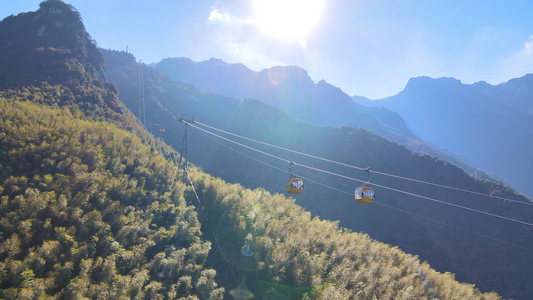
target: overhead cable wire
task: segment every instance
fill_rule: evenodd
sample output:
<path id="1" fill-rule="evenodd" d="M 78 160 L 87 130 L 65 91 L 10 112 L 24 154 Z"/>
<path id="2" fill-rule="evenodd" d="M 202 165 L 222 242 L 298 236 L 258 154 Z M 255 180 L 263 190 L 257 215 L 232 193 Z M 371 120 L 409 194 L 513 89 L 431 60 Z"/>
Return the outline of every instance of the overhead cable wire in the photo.
<path id="1" fill-rule="evenodd" d="M 369 170 L 369 172 L 381 175 L 395 178 L 419 183 L 438 187 L 472 194 L 477 195 L 521 204 L 526 205 L 533 206 L 533 203 L 530 203 L 493 195 L 482 193 L 464 189 L 416 179 L 411 178 L 387 173 L 373 170 Z M 366 171 L 367 168 L 358 167 L 317 156 L 282 147 L 246 137 L 222 130 L 212 126 L 196 121 L 194 122 L 196 123 L 214 130 L 243 139 L 247 140 L 267 146 L 290 152 L 324 161 L 335 164 L 359 170 Z"/>
<path id="2" fill-rule="evenodd" d="M 458 230 L 478 236 L 484 238 L 492 240 L 500 243 L 509 245 L 514 247 L 518 247 L 526 250 L 530 252 L 533 251 L 531 248 L 501 240 L 490 236 L 485 235 L 453 225 L 440 221 L 414 213 L 379 202 L 374 203 L 403 213 L 404 213 L 420 218 L 442 225 Z"/>
<path id="3" fill-rule="evenodd" d="M 447 202 L 433 198 L 416 194 L 393 188 L 373 183 L 373 185 L 379 187 L 400 193 L 420 198 L 439 203 L 459 208 L 486 215 L 513 222 L 533 227 L 533 224 L 531 223 L 526 222 L 506 217 L 490 213 L 475 209 Z"/>
<path id="4" fill-rule="evenodd" d="M 197 121 L 194 122 L 202 125 L 211 129 L 244 139 L 264 145 L 282 150 L 309 157 L 325 161 L 336 164 L 342 165 L 347 167 L 354 168 L 360 170 L 366 170 L 366 168 L 362 168 L 342 163 L 309 154 L 290 149 L 274 145 L 264 142 L 256 140 L 242 136 L 229 132 L 210 126 Z"/>
<path id="5" fill-rule="evenodd" d="M 373 203 L 393 210 L 394 210 L 420 218 L 438 224 L 452 228 L 458 230 L 471 234 L 497 242 L 515 247 L 519 247 L 520 248 L 525 249 L 531 252 L 533 250 L 527 247 L 519 245 L 498 239 L 469 230 L 453 225 L 424 216 L 395 207 L 384 203 L 378 202 Z M 339 189 L 305 177 L 301 176 L 301 178 L 314 183 L 347 195 L 353 196 L 353 194 Z"/>
<path id="6" fill-rule="evenodd" d="M 199 127 L 195 125 L 193 125 L 198 122 L 194 121 L 196 122 L 194 124 L 186 121 L 184 120 L 181 121 L 199 130 L 207 133 L 222 139 L 233 143 L 243 147 L 260 153 L 283 161 L 289 161 L 287 160 L 282 158 L 263 151 L 254 148 L 243 144 L 232 140 L 230 139 L 214 133 L 207 130 Z"/>
<path id="7" fill-rule="evenodd" d="M 230 146 L 223 143 L 214 139 L 214 138 L 207 136 L 207 134 L 203 132 L 201 132 L 205 137 L 227 148 L 248 158 L 258 162 L 272 168 L 280 171 L 284 173 L 288 171 L 287 170 L 280 168 L 261 160 L 246 154 L 231 147 Z M 352 194 L 347 192 L 325 184 L 313 180 L 295 173 L 294 175 L 305 180 L 328 188 L 345 194 L 352 195 L 354 194 Z"/>
<path id="8" fill-rule="evenodd" d="M 193 183 L 190 177 L 186 171 L 186 177 L 190 184 L 194 194 L 197 200 L 200 205 L 199 207 L 203 213 L 204 216 L 206 220 L 206 222 L 209 228 L 213 235 L 216 244 L 223 258 L 228 266 L 229 269 L 236 284 L 238 284 L 239 283 L 235 274 L 220 244 L 220 242 L 211 225 L 211 223 L 208 217 L 203 208 L 205 208 L 204 207 L 197 193 Z"/>
<path id="9" fill-rule="evenodd" d="M 531 251 L 533 251 L 527 247 L 526 247 L 498 239 L 469 230 L 424 216 L 395 207 L 384 203 L 378 202 L 374 202 L 375 204 L 403 213 L 411 215 L 415 217 L 419 218 L 441 225 L 445 226 L 484 238 L 497 242 L 515 247 L 517 247 Z M 209 136 L 205 133 L 201 132 L 205 137 L 227 148 L 248 158 L 272 168 L 278 170 L 282 172 L 286 172 L 286 170 L 277 167 L 257 158 L 253 157 L 233 148 L 228 145 L 221 142 Z M 344 194 L 348 195 L 353 196 L 353 194 L 340 189 L 309 178 L 305 176 L 301 176 L 300 174 L 293 174 L 296 176 L 303 179 L 308 182 L 310 182 L 338 192 Z"/>
<path id="10" fill-rule="evenodd" d="M 229 149 L 246 157 L 250 159 L 254 160 L 258 162 L 266 165 L 272 168 L 276 169 L 285 173 L 287 171 L 286 169 L 282 169 L 273 165 L 253 157 L 248 155 L 229 146 L 209 136 L 205 133 L 203 132 L 199 132 L 202 134 L 207 138 Z"/>
<path id="11" fill-rule="evenodd" d="M 416 194 L 393 188 L 373 183 L 373 185 L 379 187 L 400 193 L 446 205 L 470 211 L 489 216 L 525 225 L 533 227 L 533 224 L 526 222 L 502 216 L 467 207 L 456 204 L 450 203 L 430 197 L 425 196 Z M 188 122 L 184 121 L 187 124 L 199 130 L 220 138 L 235 144 L 257 152 L 283 161 L 288 161 L 282 158 L 260 150 L 254 148 L 235 141 L 217 134 Z M 296 165 L 316 171 L 335 176 L 346 179 L 363 183 L 367 182 L 362 180 L 356 179 L 351 177 L 328 171 L 324 170 L 301 164 L 293 163 Z"/>
<path id="12" fill-rule="evenodd" d="M 447 202 L 433 198 L 401 190 L 374 183 L 371 185 L 378 187 L 405 194 L 411 196 L 447 205 L 463 209 L 482 214 L 513 222 L 533 227 L 533 224 L 526 222 L 506 217 L 486 212 L 468 207 L 452 203 Z M 313 170 L 336 176 L 347 179 L 355 181 L 364 183 L 365 181 L 360 180 L 339 174 L 300 164 L 298 164 L 299 166 Z"/>

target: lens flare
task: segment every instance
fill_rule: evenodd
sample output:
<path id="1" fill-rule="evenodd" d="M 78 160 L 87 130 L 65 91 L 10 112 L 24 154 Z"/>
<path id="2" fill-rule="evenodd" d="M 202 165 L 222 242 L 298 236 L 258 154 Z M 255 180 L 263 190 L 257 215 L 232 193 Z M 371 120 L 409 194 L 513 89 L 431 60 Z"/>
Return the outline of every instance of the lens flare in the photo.
<path id="1" fill-rule="evenodd" d="M 254 0 L 255 19 L 259 27 L 264 32 L 275 37 L 283 39 L 295 39 L 300 40 L 305 39 L 316 26 L 322 16 L 324 9 L 324 0 Z"/>

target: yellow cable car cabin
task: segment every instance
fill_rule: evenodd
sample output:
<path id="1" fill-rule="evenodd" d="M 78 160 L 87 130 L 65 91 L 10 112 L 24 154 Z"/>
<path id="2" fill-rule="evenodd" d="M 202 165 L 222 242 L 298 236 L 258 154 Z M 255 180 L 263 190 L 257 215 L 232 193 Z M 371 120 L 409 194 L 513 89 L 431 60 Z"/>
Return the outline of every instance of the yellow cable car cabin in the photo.
<path id="1" fill-rule="evenodd" d="M 286 188 L 287 192 L 289 193 L 296 194 L 300 194 L 303 190 L 303 182 L 301 178 L 293 177 L 292 177 L 287 181 Z"/>
<path id="2" fill-rule="evenodd" d="M 354 198 L 355 202 L 359 204 L 372 204 L 374 200 L 375 196 L 375 193 L 372 187 L 366 186 L 359 186 L 355 189 Z"/>

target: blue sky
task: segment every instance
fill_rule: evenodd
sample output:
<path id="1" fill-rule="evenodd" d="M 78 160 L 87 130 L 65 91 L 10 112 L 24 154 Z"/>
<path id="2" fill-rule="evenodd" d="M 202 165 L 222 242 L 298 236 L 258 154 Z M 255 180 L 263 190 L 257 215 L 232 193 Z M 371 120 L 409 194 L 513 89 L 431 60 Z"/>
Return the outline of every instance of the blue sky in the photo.
<path id="1" fill-rule="evenodd" d="M 230 63 L 241 63 L 256 71 L 277 65 L 296 65 L 306 69 L 315 83 L 323 79 L 349 94 L 378 99 L 396 94 L 403 89 L 409 78 L 421 76 L 440 77 L 454 77 L 467 84 L 483 80 L 495 85 L 533 72 L 533 1 L 493 1 L 369 0 L 304 0 L 287 0 L 279 1 L 245 0 L 65 0 L 80 12 L 87 30 L 102 49 L 127 50 L 146 63 L 152 63 L 168 57 L 187 57 L 199 62 L 214 57 Z M 1 0 L 0 5 L 0 18 L 38 9 L 39 0 Z"/>

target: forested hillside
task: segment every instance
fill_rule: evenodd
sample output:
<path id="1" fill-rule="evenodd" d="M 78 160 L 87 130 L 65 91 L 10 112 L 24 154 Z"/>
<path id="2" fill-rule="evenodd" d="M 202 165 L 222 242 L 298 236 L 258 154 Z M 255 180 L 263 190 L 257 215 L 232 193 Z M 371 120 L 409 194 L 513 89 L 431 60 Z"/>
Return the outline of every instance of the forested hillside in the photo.
<path id="1" fill-rule="evenodd" d="M 86 121 L 79 118 L 67 108 L 51 108 L 13 97 L 5 98 L 3 92 L 0 102 L 2 110 L 0 121 L 0 192 L 2 196 L 0 219 L 0 297 L 7 299 L 47 299 L 48 295 L 62 299 L 91 298 L 134 298 L 183 297 L 200 294 L 212 299 L 220 298 L 224 291 L 214 283 L 215 271 L 204 267 L 211 244 L 202 239 L 195 208 L 184 201 L 183 194 L 186 187 L 178 178 L 179 173 L 176 165 L 166 159 L 152 146 L 142 143 L 138 136 L 121 130 L 107 122 Z"/>
<path id="2" fill-rule="evenodd" d="M 442 272 L 451 271 L 462 281 L 473 282 L 484 291 L 495 290 L 507 297 L 526 298 L 532 293 L 527 282 L 531 279 L 531 238 L 530 227 L 488 216 L 492 214 L 531 223 L 533 216 L 530 206 L 474 194 L 492 195 L 530 204 L 529 200 L 498 183 L 474 178 L 459 168 L 445 161 L 411 151 L 360 128 L 344 127 L 336 128 L 305 124 L 258 100 L 248 99 L 242 101 L 202 91 L 192 85 L 175 81 L 159 74 L 153 69 L 143 65 L 146 114 L 146 126 L 176 149 L 181 149 L 184 125 L 178 121 L 180 113 L 191 114 L 197 121 L 244 136 L 316 156 L 331 159 L 351 166 L 370 167 L 374 170 L 422 181 L 427 181 L 476 192 L 471 194 L 373 173 L 370 178 L 378 197 L 372 206 L 358 206 L 353 201 L 353 192 L 356 182 L 299 168 L 298 164 L 310 166 L 363 181 L 367 180 L 366 173 L 276 149 L 254 144 L 260 150 L 286 160 L 280 161 L 217 138 L 190 127 L 188 136 L 189 160 L 199 165 L 207 172 L 232 183 L 240 183 L 249 188 L 263 187 L 272 192 L 283 192 L 288 175 L 288 159 L 297 162 L 292 171 L 305 178 L 305 191 L 296 197 L 297 203 L 313 214 L 329 220 L 339 220 L 341 226 L 367 233 L 374 239 L 401 247 L 405 251 L 418 255 Z M 108 68 L 105 76 L 121 90 L 121 98 L 132 111 L 139 112 L 139 65 L 131 54 L 115 51 L 103 51 Z"/>
<path id="3" fill-rule="evenodd" d="M 230 185 L 203 173 L 193 172 L 191 176 L 202 200 L 219 241 L 219 252 L 215 253 L 213 262 L 229 283 L 234 279 L 231 273 L 238 270 L 252 288 L 263 293 L 263 299 L 298 299 L 296 295 L 307 292 L 303 299 L 428 299 L 432 298 L 447 299 L 500 299 L 495 293 L 481 294 L 471 286 L 457 283 L 451 273 L 440 274 L 431 269 L 427 263 L 420 263 L 417 257 L 407 254 L 396 247 L 372 240 L 367 235 L 340 228 L 337 222 L 325 221 L 311 215 L 281 194 L 271 194 L 263 189 L 251 190 L 245 189 L 240 185 Z M 246 251 L 253 251 L 251 257 Z"/>
<path id="4" fill-rule="evenodd" d="M 197 297 L 222 299 L 224 292 L 214 281 L 215 271 L 204 266 L 211 246 L 201 236 L 200 226 L 194 207 L 186 203 L 183 196 L 185 185 L 178 179 L 179 173 L 176 166 L 159 153 L 169 153 L 170 149 L 152 138 L 140 125 L 118 99 L 116 87 L 104 80 L 102 56 L 85 31 L 78 12 L 72 7 L 60 1 L 45 1 L 38 11 L 8 17 L 0 23 L 1 60 L 0 99 L 0 298 L 9 299 L 153 298 Z"/>
<path id="5" fill-rule="evenodd" d="M 413 256 L 360 234 L 340 229 L 336 223 L 311 218 L 310 214 L 282 195 L 273 195 L 261 189 L 253 191 L 229 184 L 193 170 L 191 176 L 195 191 L 183 183 L 183 173 L 173 161 L 166 159 L 158 148 L 142 142 L 140 138 L 106 122 L 81 120 L 67 108 L 55 108 L 14 97 L 6 97 L 0 94 L 0 191 L 2 199 L 0 213 L 0 297 L 7 299 L 76 299 L 81 298 L 198 299 L 231 299 L 232 294 L 251 292 L 272 299 L 291 297 L 319 299 L 405 299 L 437 297 L 447 299 L 500 299 L 496 294 L 481 294 L 470 285 L 458 283 L 451 274 L 439 274 Z"/>

